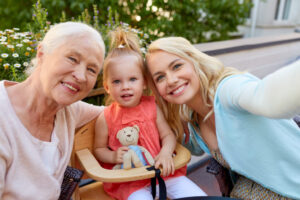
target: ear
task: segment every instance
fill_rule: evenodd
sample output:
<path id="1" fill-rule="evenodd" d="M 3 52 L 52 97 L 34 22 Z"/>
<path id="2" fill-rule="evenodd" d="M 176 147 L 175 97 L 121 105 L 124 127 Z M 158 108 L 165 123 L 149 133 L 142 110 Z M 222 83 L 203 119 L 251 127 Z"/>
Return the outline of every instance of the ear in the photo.
<path id="1" fill-rule="evenodd" d="M 118 138 L 116 139 L 120 139 L 121 135 L 121 131 L 122 133 L 121 129 L 120 132 L 119 130 L 116 137 Z"/>
<path id="2" fill-rule="evenodd" d="M 41 63 L 43 60 L 44 55 L 45 55 L 42 44 L 39 44 L 37 48 L 36 59 L 37 59 L 37 63 Z"/>
<path id="3" fill-rule="evenodd" d="M 110 94 L 108 86 L 106 83 L 103 83 L 103 86 L 105 90 L 108 94 Z"/>
<path id="4" fill-rule="evenodd" d="M 42 58 L 44 54 L 43 49 L 43 48 L 42 44 L 39 44 L 37 48 L 37 52 L 36 56 L 38 59 Z"/>
<path id="5" fill-rule="evenodd" d="M 138 131 L 136 132 L 139 132 L 139 128 L 138 125 L 134 125 L 133 128 L 134 128 Z"/>

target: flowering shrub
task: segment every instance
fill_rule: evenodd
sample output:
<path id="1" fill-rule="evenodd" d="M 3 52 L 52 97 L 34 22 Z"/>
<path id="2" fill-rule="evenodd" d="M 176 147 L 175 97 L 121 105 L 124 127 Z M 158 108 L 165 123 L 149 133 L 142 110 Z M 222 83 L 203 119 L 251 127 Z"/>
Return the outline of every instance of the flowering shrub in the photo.
<path id="1" fill-rule="evenodd" d="M 0 31 L 0 80 L 4 79 L 16 81 L 23 81 L 26 77 L 24 71 L 29 64 L 32 56 L 34 56 L 36 52 L 35 47 L 37 42 L 33 38 L 31 32 L 18 32 L 19 30 L 17 27 L 12 29 L 7 29 L 3 31 Z"/>
<path id="2" fill-rule="evenodd" d="M 47 21 L 47 9 L 42 7 L 40 0 L 38 0 L 33 6 L 32 23 L 28 24 L 29 32 L 20 32 L 19 28 L 7 29 L 0 32 L 0 80 L 7 79 L 5 80 L 21 81 L 26 78 L 25 69 L 30 64 L 30 60 L 35 56 L 37 43 L 44 37 L 45 33 L 49 30 L 51 22 Z M 70 20 L 75 21 L 80 21 L 91 25 L 102 34 L 106 47 L 106 52 L 108 52 L 109 42 L 108 34 L 112 30 L 121 25 L 125 30 L 134 32 L 138 35 L 140 39 L 141 51 L 145 54 L 147 45 L 149 42 L 149 35 L 138 29 L 131 27 L 129 24 L 120 22 L 118 14 L 113 12 L 109 7 L 107 8 L 108 14 L 108 20 L 106 24 L 102 24 L 99 19 L 99 14 L 100 12 L 96 5 L 93 5 L 93 16 L 90 15 L 86 8 L 77 18 L 66 19 L 66 17 L 63 13 L 60 21 L 62 22 Z M 102 85 L 101 76 L 99 76 L 96 87 L 101 87 Z"/>

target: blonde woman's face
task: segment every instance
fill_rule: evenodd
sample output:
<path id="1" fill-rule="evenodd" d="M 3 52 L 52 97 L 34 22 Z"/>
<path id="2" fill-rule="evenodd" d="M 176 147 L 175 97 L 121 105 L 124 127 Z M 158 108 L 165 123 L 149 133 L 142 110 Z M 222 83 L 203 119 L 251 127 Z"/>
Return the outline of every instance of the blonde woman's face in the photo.
<path id="1" fill-rule="evenodd" d="M 200 84 L 192 63 L 174 54 L 172 54 L 162 51 L 156 51 L 156 52 L 149 54 L 147 58 L 147 66 L 151 74 L 152 78 L 159 93 L 165 100 L 171 103 L 180 104 L 186 104 L 188 105 L 194 102 L 194 100 L 200 93 Z"/>

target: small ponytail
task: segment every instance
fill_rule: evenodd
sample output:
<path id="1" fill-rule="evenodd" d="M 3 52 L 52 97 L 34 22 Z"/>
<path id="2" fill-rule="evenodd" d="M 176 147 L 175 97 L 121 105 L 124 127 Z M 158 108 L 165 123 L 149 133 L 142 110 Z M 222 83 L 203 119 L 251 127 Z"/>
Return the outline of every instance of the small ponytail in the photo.
<path id="1" fill-rule="evenodd" d="M 125 30 L 120 27 L 119 27 L 115 30 L 111 32 L 110 33 L 110 39 L 111 37 L 110 45 L 110 49 L 109 53 L 113 53 L 115 51 L 133 51 L 141 55 L 142 57 L 141 49 L 140 51 L 139 39 L 137 35 L 133 32 Z"/>

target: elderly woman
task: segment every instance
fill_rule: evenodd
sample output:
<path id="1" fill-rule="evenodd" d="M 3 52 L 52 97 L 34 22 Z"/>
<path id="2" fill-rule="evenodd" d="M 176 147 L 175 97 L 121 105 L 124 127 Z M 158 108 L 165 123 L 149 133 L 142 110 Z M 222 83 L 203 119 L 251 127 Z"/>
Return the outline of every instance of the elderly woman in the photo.
<path id="1" fill-rule="evenodd" d="M 300 83 L 300 60 L 273 73 L 261 80 L 251 74 L 239 72 L 235 69 L 226 67 L 218 60 L 199 51 L 186 39 L 178 37 L 156 39 L 148 48 L 147 60 L 149 75 L 155 87 L 155 93 L 162 107 L 166 118 L 173 129 L 181 129 L 180 117 L 189 122 L 191 135 L 190 139 L 194 138 L 196 146 L 189 146 L 192 152 L 200 148 L 210 154 L 223 166 L 233 170 L 240 175 L 229 196 L 240 199 L 300 199 L 300 144 L 300 131 L 295 122 L 289 119 L 300 112 L 300 93 L 297 87 Z"/>
<path id="2" fill-rule="evenodd" d="M 81 101 L 91 90 L 96 82 L 97 76 L 101 69 L 104 57 L 105 49 L 101 35 L 94 29 L 86 24 L 73 22 L 59 23 L 52 27 L 38 46 L 36 57 L 33 62 L 34 68 L 33 72 L 25 81 L 20 83 L 5 81 L 0 81 L 0 199 L 58 199 L 60 192 L 60 187 L 66 167 L 69 161 L 74 137 L 74 130 L 98 116 L 103 108 L 87 104 Z"/>

